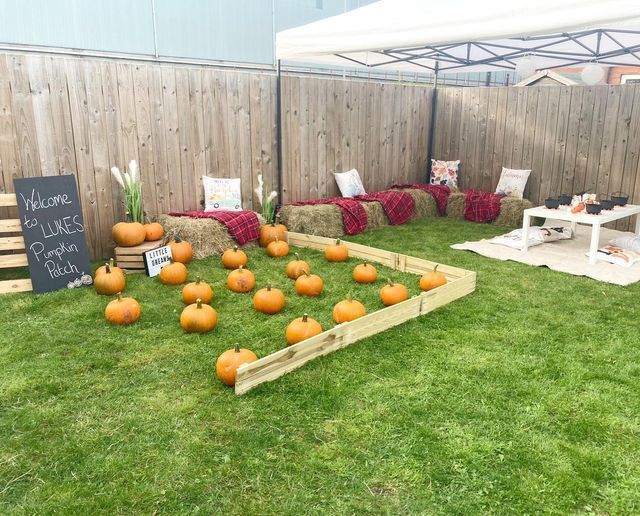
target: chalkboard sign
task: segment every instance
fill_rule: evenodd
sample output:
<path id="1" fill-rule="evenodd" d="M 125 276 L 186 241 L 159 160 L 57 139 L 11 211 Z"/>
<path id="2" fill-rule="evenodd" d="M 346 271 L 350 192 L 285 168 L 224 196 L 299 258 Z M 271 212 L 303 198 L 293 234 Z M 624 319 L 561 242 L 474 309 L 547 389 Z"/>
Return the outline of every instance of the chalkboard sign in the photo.
<path id="1" fill-rule="evenodd" d="M 32 283 L 34 292 L 47 292 L 63 288 L 71 288 L 92 284 L 92 279 L 84 224 L 74 175 L 57 176 L 15 179 L 14 184 Z"/>
<path id="2" fill-rule="evenodd" d="M 171 248 L 169 245 L 150 250 L 143 253 L 144 266 L 146 274 L 150 277 L 155 277 L 160 273 L 160 269 L 171 262 L 172 255 Z"/>

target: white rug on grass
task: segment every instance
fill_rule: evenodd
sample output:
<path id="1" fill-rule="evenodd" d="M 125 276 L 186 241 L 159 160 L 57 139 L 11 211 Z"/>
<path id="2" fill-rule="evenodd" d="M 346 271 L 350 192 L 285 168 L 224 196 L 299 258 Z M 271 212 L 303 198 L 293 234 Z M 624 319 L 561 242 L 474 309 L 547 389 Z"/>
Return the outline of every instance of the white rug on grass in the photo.
<path id="1" fill-rule="evenodd" d="M 578 225 L 577 235 L 571 240 L 561 240 L 532 247 L 525 253 L 518 249 L 513 249 L 506 246 L 492 243 L 488 240 L 473 241 L 452 245 L 452 249 L 473 251 L 483 256 L 498 259 L 503 261 L 510 260 L 534 266 L 546 266 L 553 270 L 579 276 L 586 276 L 596 280 L 623 286 L 640 281 L 640 262 L 628 268 L 604 262 L 600 260 L 594 265 L 590 265 L 588 258 L 585 254 L 590 248 L 591 226 Z M 602 227 L 600 238 L 600 246 L 604 245 L 614 238 L 633 234 L 609 229 Z M 548 226 L 567 226 L 569 223 L 547 219 L 544 224 Z"/>

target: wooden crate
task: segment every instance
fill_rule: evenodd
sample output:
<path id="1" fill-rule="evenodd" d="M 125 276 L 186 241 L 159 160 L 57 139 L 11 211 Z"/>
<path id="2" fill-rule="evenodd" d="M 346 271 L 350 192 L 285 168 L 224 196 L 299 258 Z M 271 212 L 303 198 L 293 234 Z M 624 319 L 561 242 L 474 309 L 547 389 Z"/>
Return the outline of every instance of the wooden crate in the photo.
<path id="1" fill-rule="evenodd" d="M 163 240 L 157 240 L 155 241 L 148 241 L 137 246 L 129 247 L 121 247 L 119 246 L 115 248 L 115 257 L 117 266 L 129 273 L 145 273 L 143 253 L 157 248 L 163 246 Z"/>
<path id="2" fill-rule="evenodd" d="M 418 317 L 473 292 L 476 284 L 476 273 L 462 269 L 397 253 L 358 244 L 342 241 L 348 246 L 351 257 L 361 258 L 369 262 L 379 263 L 396 270 L 420 275 L 433 270 L 435 266 L 446 276 L 448 283 L 431 291 L 424 292 L 405 301 L 369 314 L 353 321 L 341 324 L 316 336 L 278 351 L 251 363 L 238 367 L 235 389 L 236 394 L 240 395 L 263 383 L 274 380 L 300 367 L 314 358 L 325 355 L 363 339 Z M 336 240 L 327 238 L 290 232 L 286 235 L 288 243 L 293 246 L 322 250 Z"/>
<path id="3" fill-rule="evenodd" d="M 22 235 L 22 228 L 20 223 L 20 219 L 5 219 L 0 221 L 0 268 L 4 268 L 23 267 L 28 265 L 27 256 L 24 252 L 19 253 L 16 251 L 24 251 L 25 245 Z M 29 278 L 17 279 L 0 281 L 0 293 L 20 292 L 32 290 L 32 284 Z M 0 194 L 0 207 L 17 207 L 17 202 L 16 195 L 12 193 L 10 194 Z"/>

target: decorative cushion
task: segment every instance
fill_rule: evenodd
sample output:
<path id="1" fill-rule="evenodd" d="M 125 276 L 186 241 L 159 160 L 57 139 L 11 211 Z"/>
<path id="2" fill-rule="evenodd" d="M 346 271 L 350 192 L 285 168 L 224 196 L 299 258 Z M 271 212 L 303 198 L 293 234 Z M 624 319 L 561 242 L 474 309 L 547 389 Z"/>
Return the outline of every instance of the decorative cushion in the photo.
<path id="1" fill-rule="evenodd" d="M 366 192 L 358 172 L 356 169 L 352 169 L 346 172 L 334 174 L 336 181 L 342 196 L 345 197 L 353 197 L 359 195 L 365 195 Z"/>
<path id="2" fill-rule="evenodd" d="M 495 193 L 515 198 L 522 199 L 525 187 L 529 176 L 532 170 L 526 170 L 510 169 L 503 167 L 500 179 Z"/>
<path id="3" fill-rule="evenodd" d="M 450 161 L 444 161 L 432 159 L 431 168 L 430 184 L 435 185 L 445 185 L 451 188 L 457 189 L 458 181 L 458 171 L 460 160 Z"/>
<path id="4" fill-rule="evenodd" d="M 608 245 L 597 250 L 597 258 L 606 262 L 625 267 L 630 267 L 640 260 L 640 255 L 634 251 L 611 245 Z"/>
<path id="5" fill-rule="evenodd" d="M 231 179 L 227 178 L 214 178 L 207 176 L 202 176 L 205 198 L 205 212 L 220 210 L 233 211 L 238 211 L 242 209 L 241 194 L 241 180 L 238 178 Z"/>
<path id="6" fill-rule="evenodd" d="M 631 236 L 624 236 L 618 237 L 614 239 L 609 242 L 611 245 L 619 247 L 624 249 L 633 251 L 640 254 L 640 236 L 629 235 Z"/>
<path id="7" fill-rule="evenodd" d="M 545 243 L 560 240 L 572 239 L 572 230 L 568 227 L 554 227 L 545 226 L 541 227 L 530 227 L 528 235 L 528 248 Z M 495 237 L 488 241 L 494 244 L 503 245 L 520 250 L 523 246 L 522 237 L 522 229 L 516 229 L 507 234 Z"/>

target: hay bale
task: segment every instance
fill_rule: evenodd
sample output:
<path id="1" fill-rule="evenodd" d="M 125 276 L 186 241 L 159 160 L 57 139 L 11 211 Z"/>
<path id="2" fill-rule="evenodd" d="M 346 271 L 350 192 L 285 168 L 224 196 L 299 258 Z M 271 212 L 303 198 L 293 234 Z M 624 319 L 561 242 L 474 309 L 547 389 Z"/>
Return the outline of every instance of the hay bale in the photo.
<path id="1" fill-rule="evenodd" d="M 456 192 L 450 194 L 448 200 L 446 212 L 446 216 L 451 218 L 458 219 L 464 219 L 464 215 L 465 199 L 466 197 L 464 192 Z"/>
<path id="2" fill-rule="evenodd" d="M 506 197 L 501 200 L 501 210 L 499 215 L 493 223 L 500 226 L 518 227 L 522 225 L 524 210 L 533 207 L 532 203 L 526 199 L 518 199 L 511 197 Z"/>
<path id="3" fill-rule="evenodd" d="M 423 219 L 431 217 L 436 217 L 440 215 L 437 207 L 437 203 L 431 194 L 418 189 L 410 188 L 402 189 L 399 190 L 410 194 L 414 200 L 415 204 L 414 214 L 410 221 Z"/>
<path id="4" fill-rule="evenodd" d="M 162 225 L 165 230 L 165 235 L 167 239 L 171 239 L 178 235 L 192 245 L 193 249 L 193 255 L 195 259 L 200 259 L 216 255 L 220 255 L 227 249 L 237 244 L 236 242 L 229 234 L 224 225 L 213 219 L 199 219 L 188 217 L 177 217 L 166 215 L 159 215 L 156 220 Z M 258 245 L 254 242 L 250 242 L 241 247 L 246 249 Z M 260 215 L 261 225 L 264 221 Z"/>
<path id="5" fill-rule="evenodd" d="M 372 229 L 389 225 L 390 222 L 382 205 L 380 202 L 375 201 L 373 202 L 363 202 L 361 203 L 366 213 L 367 217 L 367 229 Z"/>
<path id="6" fill-rule="evenodd" d="M 286 205 L 281 208 L 279 212 L 280 220 L 290 231 L 310 234 L 332 238 L 337 238 L 344 235 L 342 215 L 337 205 L 314 205 L 298 206 Z"/>

